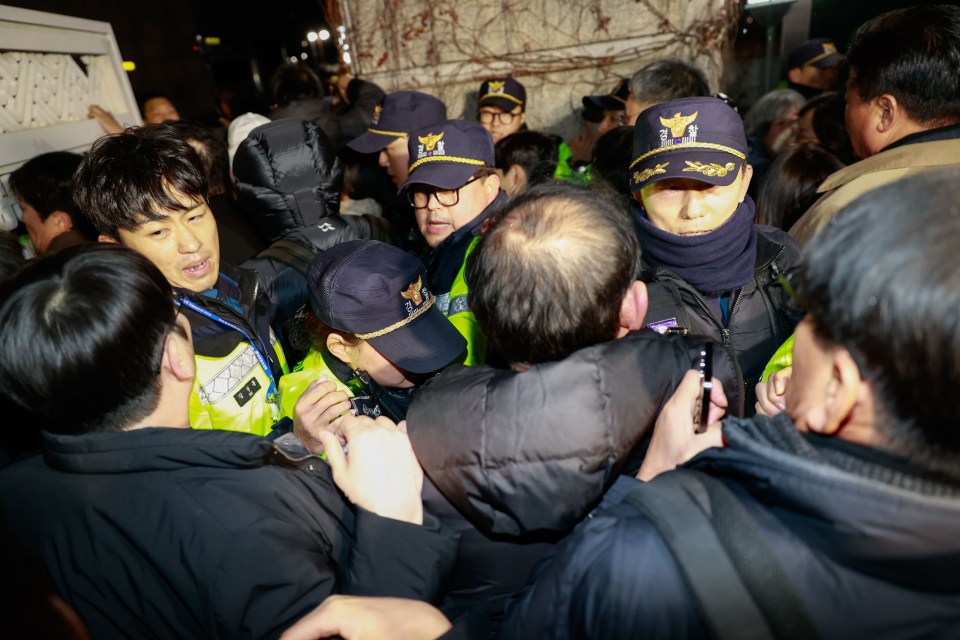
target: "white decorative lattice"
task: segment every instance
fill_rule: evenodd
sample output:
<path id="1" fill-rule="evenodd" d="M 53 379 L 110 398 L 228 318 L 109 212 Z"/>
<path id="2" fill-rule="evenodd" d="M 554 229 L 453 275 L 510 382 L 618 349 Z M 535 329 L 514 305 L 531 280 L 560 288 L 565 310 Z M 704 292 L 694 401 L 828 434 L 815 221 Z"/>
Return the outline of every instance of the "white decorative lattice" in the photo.
<path id="1" fill-rule="evenodd" d="M 98 102 L 97 88 L 103 85 L 102 71 L 106 67 L 97 60 L 106 56 L 85 55 L 79 57 L 87 69 L 83 69 L 71 55 L 66 54 L 11 51 L 0 53 L 0 133 L 5 133 L 85 120 L 90 105 Z"/>

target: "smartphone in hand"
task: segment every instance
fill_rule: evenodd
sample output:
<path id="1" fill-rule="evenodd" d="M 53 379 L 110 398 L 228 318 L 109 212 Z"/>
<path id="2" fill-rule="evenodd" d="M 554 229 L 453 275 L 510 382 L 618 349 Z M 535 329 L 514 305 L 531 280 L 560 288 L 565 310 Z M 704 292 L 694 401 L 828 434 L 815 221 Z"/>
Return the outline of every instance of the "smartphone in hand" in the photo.
<path id="1" fill-rule="evenodd" d="M 698 369 L 701 379 L 701 389 L 698 402 L 694 410 L 694 414 L 693 418 L 695 427 L 695 433 L 704 433 L 707 429 L 709 416 L 711 393 L 713 383 L 712 379 L 713 359 L 713 344 L 708 342 L 703 346 L 698 363 Z"/>

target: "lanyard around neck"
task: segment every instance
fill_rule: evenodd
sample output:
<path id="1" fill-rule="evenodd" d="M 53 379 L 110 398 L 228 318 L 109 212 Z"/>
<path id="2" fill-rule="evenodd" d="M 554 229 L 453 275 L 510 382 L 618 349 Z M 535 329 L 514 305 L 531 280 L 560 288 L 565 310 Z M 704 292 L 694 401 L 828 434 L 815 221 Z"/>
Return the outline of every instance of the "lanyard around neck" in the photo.
<path id="1" fill-rule="evenodd" d="M 260 365 L 270 382 L 267 392 L 267 402 L 276 402 L 279 398 L 276 383 L 269 362 L 266 350 L 266 346 L 260 338 L 259 340 L 261 349 L 257 347 L 257 341 L 251 336 L 241 327 L 222 318 L 203 308 L 187 298 L 180 298 L 179 303 L 211 320 L 238 332 L 245 337 L 253 350 L 256 357 Z"/>

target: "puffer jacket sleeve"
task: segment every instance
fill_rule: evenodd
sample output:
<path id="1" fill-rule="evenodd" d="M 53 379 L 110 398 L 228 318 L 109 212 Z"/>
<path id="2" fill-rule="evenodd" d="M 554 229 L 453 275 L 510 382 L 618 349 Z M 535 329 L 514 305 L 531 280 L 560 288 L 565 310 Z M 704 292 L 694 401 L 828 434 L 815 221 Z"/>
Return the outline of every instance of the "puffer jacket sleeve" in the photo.
<path id="1" fill-rule="evenodd" d="M 522 373 L 482 366 L 450 368 L 425 387 L 414 401 L 406 417 L 411 441 L 424 470 L 439 491 L 481 531 L 511 536 L 553 532 L 567 533 L 593 507 L 650 431 L 661 408 L 691 364 L 683 343 L 645 330 L 622 339 L 583 349 L 562 361 L 534 366 Z"/>

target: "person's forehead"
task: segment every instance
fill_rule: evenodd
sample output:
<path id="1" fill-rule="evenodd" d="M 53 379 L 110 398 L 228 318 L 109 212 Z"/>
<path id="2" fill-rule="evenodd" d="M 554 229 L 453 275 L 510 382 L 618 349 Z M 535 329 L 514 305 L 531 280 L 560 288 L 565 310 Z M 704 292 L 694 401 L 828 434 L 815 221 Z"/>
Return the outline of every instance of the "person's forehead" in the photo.
<path id="1" fill-rule="evenodd" d="M 508 111 L 496 105 L 483 105 L 479 107 L 479 112 L 489 112 L 504 113 Z M 512 112 L 521 109 L 519 105 L 510 111 Z"/>
<path id="2" fill-rule="evenodd" d="M 152 98 L 146 101 L 144 104 L 145 111 L 152 110 L 159 108 L 172 108 L 173 106 L 169 99 L 162 97 L 155 97 L 157 98 Z"/>

